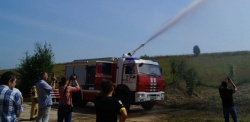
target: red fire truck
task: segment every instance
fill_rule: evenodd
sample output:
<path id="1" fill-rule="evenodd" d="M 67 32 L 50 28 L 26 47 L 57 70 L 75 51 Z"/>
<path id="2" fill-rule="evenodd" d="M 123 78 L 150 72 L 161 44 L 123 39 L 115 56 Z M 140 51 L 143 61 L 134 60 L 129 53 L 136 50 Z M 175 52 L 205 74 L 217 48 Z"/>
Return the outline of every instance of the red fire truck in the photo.
<path id="1" fill-rule="evenodd" d="M 115 91 L 114 96 L 121 100 L 127 109 L 129 109 L 131 105 L 141 105 L 143 108 L 148 110 L 153 108 L 156 101 L 164 100 L 164 88 L 165 86 L 163 77 L 159 65 L 156 61 L 150 60 L 146 60 L 124 55 L 122 58 L 116 58 L 112 57 L 91 59 L 75 60 L 67 65 L 65 70 L 66 76 L 70 76 L 71 74 L 75 74 L 79 77 L 77 79 L 81 88 L 80 92 L 76 95 L 73 96 L 73 104 L 79 106 L 85 106 L 88 101 L 93 101 L 100 91 L 100 82 L 102 79 L 111 80 L 115 87 Z"/>

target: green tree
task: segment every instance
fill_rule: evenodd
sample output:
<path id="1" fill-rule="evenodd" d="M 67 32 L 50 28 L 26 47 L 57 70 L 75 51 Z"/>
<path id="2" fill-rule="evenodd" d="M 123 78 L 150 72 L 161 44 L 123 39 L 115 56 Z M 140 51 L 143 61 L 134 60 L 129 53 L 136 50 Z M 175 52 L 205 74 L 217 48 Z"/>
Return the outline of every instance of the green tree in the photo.
<path id="1" fill-rule="evenodd" d="M 145 55 L 140 56 L 141 59 L 149 59 L 150 57 L 149 56 L 145 54 Z"/>
<path id="2" fill-rule="evenodd" d="M 192 96 L 194 88 L 196 87 L 199 82 L 199 74 L 195 69 L 191 68 L 192 69 L 189 69 L 184 73 L 183 78 L 185 81 L 187 89 L 187 94 L 190 96 Z"/>
<path id="3" fill-rule="evenodd" d="M 31 87 L 35 82 L 35 80 L 37 80 L 39 73 L 44 71 L 50 74 L 52 71 L 53 66 L 54 62 L 53 60 L 54 54 L 52 51 L 52 49 L 51 45 L 46 43 L 46 41 L 44 45 L 41 44 L 43 43 L 36 42 L 35 44 L 34 55 L 29 55 L 28 50 L 25 54 L 25 57 L 22 59 L 21 60 L 19 67 L 18 72 L 20 76 L 20 83 L 18 84 L 20 89 L 23 93 L 24 95 L 28 95 Z"/>
<path id="4" fill-rule="evenodd" d="M 177 78 L 181 77 L 184 72 L 186 69 L 187 65 L 186 60 L 185 60 L 181 58 L 174 58 L 170 60 L 170 67 L 171 71 L 170 72 L 172 76 L 173 80 L 173 82 L 176 82 Z"/>
<path id="5" fill-rule="evenodd" d="M 193 52 L 195 56 L 198 56 L 200 53 L 200 47 L 199 49 L 198 45 L 195 45 L 193 48 Z"/>

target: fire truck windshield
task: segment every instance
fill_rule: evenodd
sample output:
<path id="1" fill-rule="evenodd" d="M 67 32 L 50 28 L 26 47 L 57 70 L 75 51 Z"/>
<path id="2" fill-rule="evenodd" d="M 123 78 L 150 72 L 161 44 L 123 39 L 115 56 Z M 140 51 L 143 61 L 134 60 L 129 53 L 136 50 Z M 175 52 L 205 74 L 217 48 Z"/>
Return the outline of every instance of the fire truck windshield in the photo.
<path id="1" fill-rule="evenodd" d="M 138 73 L 141 74 L 155 75 L 159 75 L 160 77 L 161 73 L 160 69 L 158 65 L 146 64 L 142 63 L 137 65 L 138 67 Z"/>

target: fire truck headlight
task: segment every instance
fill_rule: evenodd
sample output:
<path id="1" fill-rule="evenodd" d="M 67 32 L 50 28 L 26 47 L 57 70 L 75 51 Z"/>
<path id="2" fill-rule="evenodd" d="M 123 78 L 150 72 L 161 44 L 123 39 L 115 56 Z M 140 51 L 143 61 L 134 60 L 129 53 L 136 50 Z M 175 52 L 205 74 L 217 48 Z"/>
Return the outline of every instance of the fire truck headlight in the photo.
<path id="1" fill-rule="evenodd" d="M 138 94 L 139 99 L 140 98 L 144 98 L 146 96 L 143 94 Z"/>
<path id="2" fill-rule="evenodd" d="M 163 92 L 161 95 L 161 98 L 165 99 L 164 98 L 165 94 Z"/>

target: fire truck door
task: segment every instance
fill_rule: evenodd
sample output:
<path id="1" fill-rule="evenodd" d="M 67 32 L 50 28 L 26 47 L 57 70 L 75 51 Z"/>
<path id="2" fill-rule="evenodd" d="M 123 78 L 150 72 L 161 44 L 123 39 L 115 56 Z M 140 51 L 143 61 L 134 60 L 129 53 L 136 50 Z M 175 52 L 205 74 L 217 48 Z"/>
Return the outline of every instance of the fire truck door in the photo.
<path id="1" fill-rule="evenodd" d="M 122 83 L 128 86 L 131 91 L 136 91 L 136 82 L 137 76 L 135 70 L 136 72 L 135 68 L 135 64 L 125 64 L 123 67 L 123 74 Z"/>

